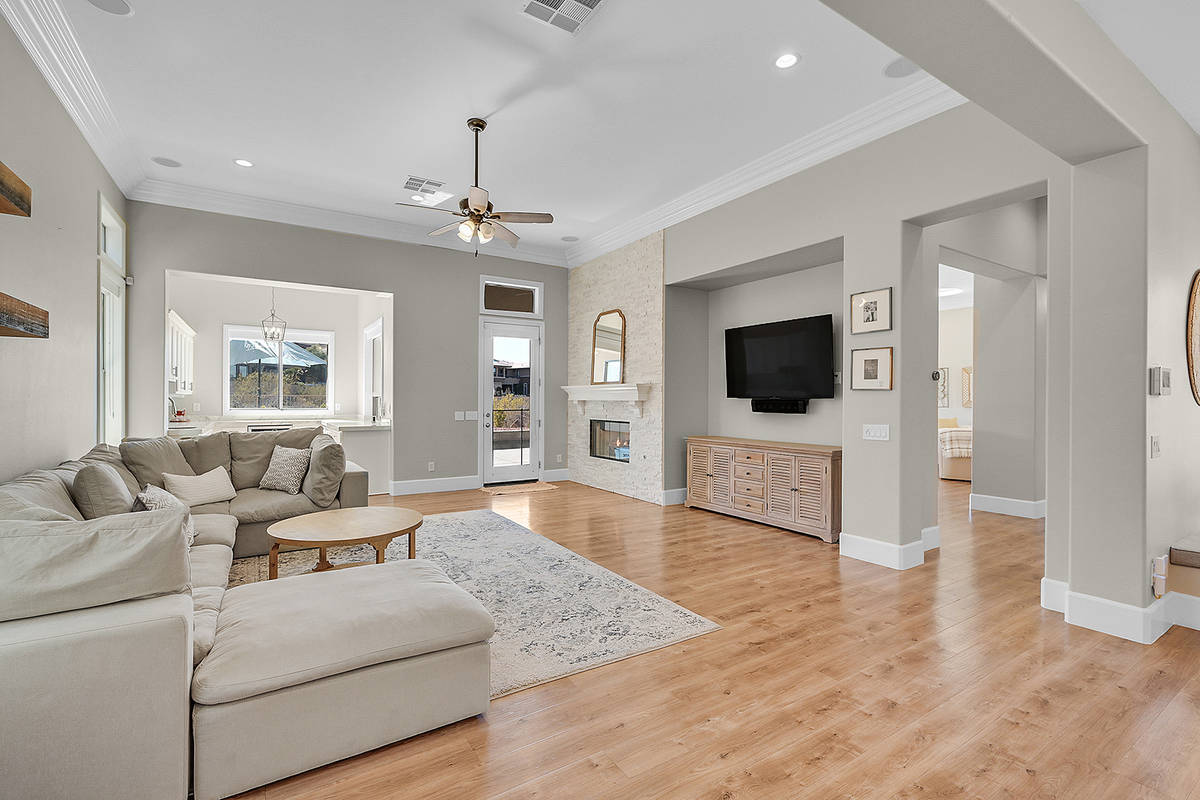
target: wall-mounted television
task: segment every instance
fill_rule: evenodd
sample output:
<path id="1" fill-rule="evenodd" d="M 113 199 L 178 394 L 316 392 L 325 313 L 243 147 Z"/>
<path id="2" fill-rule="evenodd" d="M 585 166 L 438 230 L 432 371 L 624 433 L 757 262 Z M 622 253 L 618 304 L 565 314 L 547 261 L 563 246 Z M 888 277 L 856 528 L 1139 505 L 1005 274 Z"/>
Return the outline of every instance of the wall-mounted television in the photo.
<path id="1" fill-rule="evenodd" d="M 834 397 L 834 347 L 832 314 L 822 315 L 737 328 L 725 329 L 725 344 L 727 396 L 731 398 L 802 400 Z M 803 405 L 789 410 L 786 404 L 777 408 L 763 407 L 754 410 L 804 411 Z"/>

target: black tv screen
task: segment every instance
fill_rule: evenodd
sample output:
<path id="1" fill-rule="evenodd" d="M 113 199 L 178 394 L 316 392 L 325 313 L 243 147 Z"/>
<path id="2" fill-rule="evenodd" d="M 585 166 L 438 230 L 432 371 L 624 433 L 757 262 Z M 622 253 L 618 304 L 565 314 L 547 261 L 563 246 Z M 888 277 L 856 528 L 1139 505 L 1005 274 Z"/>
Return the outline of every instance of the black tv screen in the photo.
<path id="1" fill-rule="evenodd" d="M 778 398 L 795 399 L 832 398 L 834 394 L 834 353 L 832 315 L 829 314 L 725 330 L 727 396 L 731 398 Z"/>

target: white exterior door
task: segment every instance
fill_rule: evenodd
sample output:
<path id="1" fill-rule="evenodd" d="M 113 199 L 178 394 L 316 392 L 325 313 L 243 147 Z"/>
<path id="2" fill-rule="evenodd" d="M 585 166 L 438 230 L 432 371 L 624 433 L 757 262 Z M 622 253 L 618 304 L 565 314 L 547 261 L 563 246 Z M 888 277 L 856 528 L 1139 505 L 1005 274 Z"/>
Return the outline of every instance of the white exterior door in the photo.
<path id="1" fill-rule="evenodd" d="M 483 483 L 496 483 L 538 479 L 541 471 L 542 397 L 541 324 L 483 322 L 481 349 L 480 426 L 483 454 Z"/>

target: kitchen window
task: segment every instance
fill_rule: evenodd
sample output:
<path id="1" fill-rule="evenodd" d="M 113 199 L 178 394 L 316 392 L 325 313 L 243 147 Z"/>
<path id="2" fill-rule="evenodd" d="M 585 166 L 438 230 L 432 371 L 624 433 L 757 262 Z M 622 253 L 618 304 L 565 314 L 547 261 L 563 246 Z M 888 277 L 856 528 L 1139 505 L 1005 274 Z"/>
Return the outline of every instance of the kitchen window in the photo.
<path id="1" fill-rule="evenodd" d="M 225 325 L 224 330 L 224 413 L 232 415 L 263 416 L 265 411 L 288 415 L 326 416 L 334 406 L 333 389 L 334 384 L 333 331 L 287 329 L 287 339 L 279 343 L 264 340 L 261 326 Z"/>

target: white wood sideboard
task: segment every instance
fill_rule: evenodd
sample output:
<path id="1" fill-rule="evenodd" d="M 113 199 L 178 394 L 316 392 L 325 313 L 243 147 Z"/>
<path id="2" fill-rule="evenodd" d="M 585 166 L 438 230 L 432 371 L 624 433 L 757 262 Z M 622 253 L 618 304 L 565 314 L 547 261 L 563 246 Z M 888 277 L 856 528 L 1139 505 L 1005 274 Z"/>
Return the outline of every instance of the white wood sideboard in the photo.
<path id="1" fill-rule="evenodd" d="M 841 447 L 709 436 L 687 438 L 687 494 L 685 505 L 735 516 L 819 537 L 827 542 L 837 542 L 841 531 Z"/>

